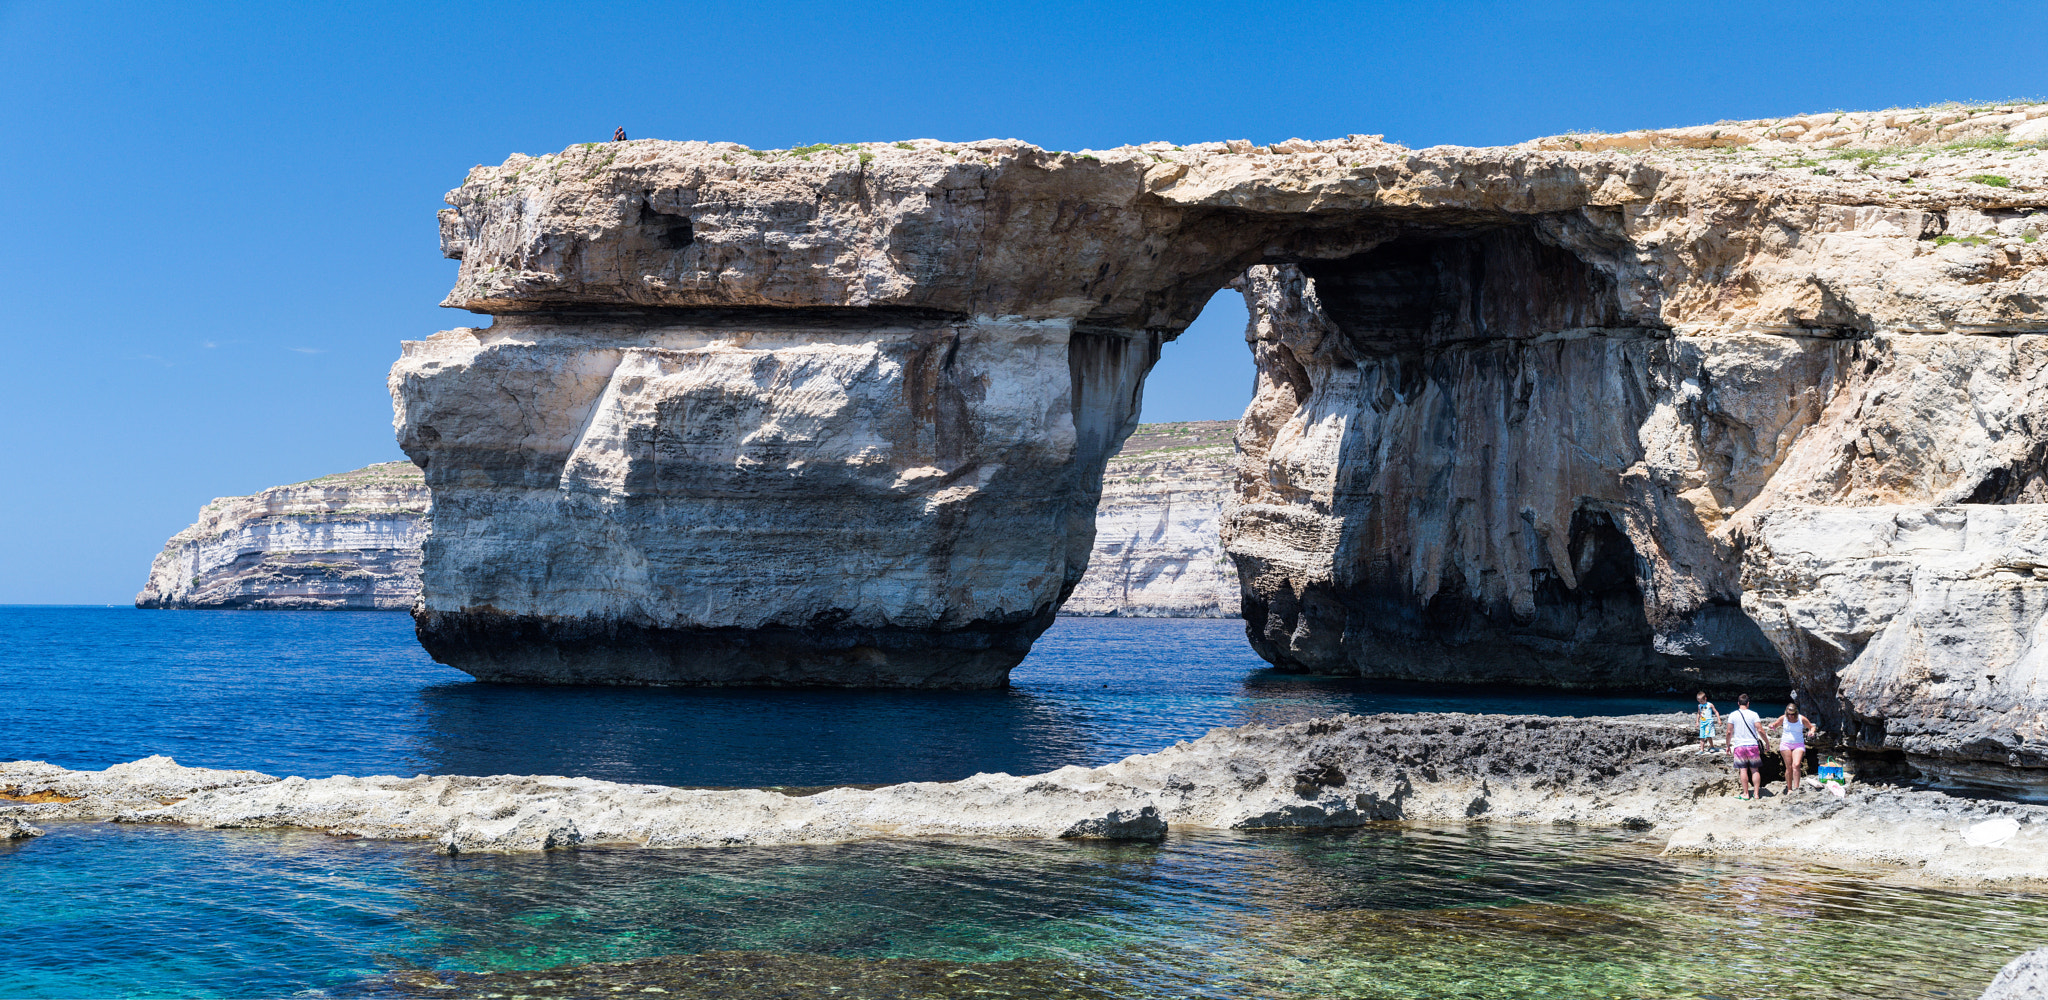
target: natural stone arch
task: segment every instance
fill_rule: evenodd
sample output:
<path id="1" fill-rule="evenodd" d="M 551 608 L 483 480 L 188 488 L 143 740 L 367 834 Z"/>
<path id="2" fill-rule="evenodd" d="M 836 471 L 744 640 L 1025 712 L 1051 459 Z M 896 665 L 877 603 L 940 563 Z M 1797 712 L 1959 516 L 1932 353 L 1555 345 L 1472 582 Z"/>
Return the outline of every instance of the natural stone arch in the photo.
<path id="1" fill-rule="evenodd" d="M 1794 507 L 1948 503 L 2026 493 L 2041 476 L 2025 388 L 2041 371 L 2011 336 L 2040 328 L 2033 257 L 1963 278 L 1930 238 L 1955 225 L 2013 228 L 2042 198 L 2018 190 L 1880 189 L 1880 179 L 1774 175 L 1733 154 L 1561 151 L 1558 146 L 1412 151 L 1363 138 L 1272 149 L 1146 147 L 1070 157 L 1011 143 L 917 143 L 763 155 L 727 144 L 646 142 L 586 148 L 474 171 L 443 214 L 444 249 L 464 263 L 449 304 L 496 315 L 496 324 L 412 344 L 392 373 L 401 439 L 436 493 L 420 633 L 436 656 L 487 677 L 677 683 L 998 684 L 1080 573 L 1102 464 L 1132 423 L 1144 372 L 1210 293 L 1247 269 L 1262 392 L 1241 433 L 1248 467 L 1231 527 L 1262 654 L 1296 667 L 1614 687 L 1767 676 L 1771 657 L 1738 609 L 1746 606 L 1780 651 L 1833 643 L 1840 656 L 1795 658 L 1792 680 L 1825 701 L 1863 639 L 1817 639 L 1768 563 L 1772 511 Z M 1918 437 L 1869 444 L 1842 407 L 1883 414 L 1931 351 L 1984 377 L 1928 391 L 1987 413 L 2012 440 L 1991 449 L 1898 410 Z"/>

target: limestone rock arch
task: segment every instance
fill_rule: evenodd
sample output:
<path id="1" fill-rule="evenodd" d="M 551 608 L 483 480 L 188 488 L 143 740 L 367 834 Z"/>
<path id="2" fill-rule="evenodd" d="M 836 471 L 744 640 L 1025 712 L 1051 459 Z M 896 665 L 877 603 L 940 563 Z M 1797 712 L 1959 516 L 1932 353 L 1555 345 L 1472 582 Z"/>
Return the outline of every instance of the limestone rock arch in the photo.
<path id="1" fill-rule="evenodd" d="M 2027 185 L 1971 186 L 1958 168 L 1907 187 L 1894 178 L 1796 173 L 1700 130 L 1589 152 L 1577 141 L 1413 151 L 1364 136 L 1329 143 L 1153 145 L 1073 156 L 1013 142 L 875 144 L 770 152 L 711 142 L 599 143 L 473 170 L 442 215 L 443 251 L 463 263 L 448 303 L 495 319 L 408 344 L 391 377 L 399 436 L 435 493 L 419 635 L 436 657 L 486 678 L 553 681 L 998 686 L 1083 571 L 1103 464 L 1134 423 L 1145 373 L 1213 292 L 1235 280 L 1247 296 L 1260 389 L 1239 433 L 1244 473 L 1225 531 L 1245 585 L 1249 632 L 1259 653 L 1288 669 L 1635 689 L 1789 681 L 1855 725 L 1836 680 L 1868 640 L 1818 629 L 1772 538 L 1774 515 L 1795 509 L 2033 503 L 2041 494 L 2040 345 L 2047 259 L 2022 233 L 2048 199 Z M 1979 413 L 1975 429 L 1940 420 L 1940 412 Z"/>

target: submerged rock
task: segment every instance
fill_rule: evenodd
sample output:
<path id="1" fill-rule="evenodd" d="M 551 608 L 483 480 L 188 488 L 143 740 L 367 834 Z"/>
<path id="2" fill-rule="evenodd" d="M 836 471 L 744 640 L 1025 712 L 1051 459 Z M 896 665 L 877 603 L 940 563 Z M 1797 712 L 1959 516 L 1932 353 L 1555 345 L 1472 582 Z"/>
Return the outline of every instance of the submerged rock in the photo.
<path id="1" fill-rule="evenodd" d="M 493 996 L 507 997 L 600 998 L 664 993 L 729 1000 L 782 1000 L 795 996 L 834 996 L 926 1000 L 972 997 L 982 1000 L 1108 1000 L 1131 995 L 1113 984 L 1090 981 L 1088 971 L 1064 960 L 1043 957 L 965 962 L 916 958 L 861 958 L 791 952 L 716 951 L 615 962 L 597 962 L 537 970 L 478 973 L 443 970 L 417 970 L 391 973 L 362 982 L 341 994 L 386 997 Z"/>
<path id="2" fill-rule="evenodd" d="M 141 608 L 305 610 L 350 609 L 409 610 L 419 594 L 419 548 L 429 529 L 425 520 L 431 498 L 419 470 L 409 462 L 389 462 L 295 484 L 271 488 L 250 496 L 218 498 L 203 509 L 195 523 L 171 538 L 154 561 L 148 581 L 134 603 Z"/>
<path id="3" fill-rule="evenodd" d="M 186 768 L 159 757 L 94 772 L 74 772 L 39 763 L 0 763 L 0 816 L 107 819 L 226 828 L 296 827 L 364 837 L 434 841 L 447 852 L 525 851 L 607 845 L 661 848 L 842 842 L 874 838 L 976 837 L 1154 839 L 1174 828 L 1246 830 L 1347 828 L 1383 820 L 1436 820 L 1571 824 L 1651 831 L 1677 852 L 1706 855 L 1773 852 L 1905 866 L 1917 877 L 1961 881 L 2048 880 L 2048 808 L 1858 783 L 1841 800 L 1816 791 L 1746 803 L 1730 798 L 1734 785 L 1723 756 L 1694 753 L 1688 716 L 1595 719 L 1442 714 L 1339 717 L 1280 727 L 1218 728 L 1199 740 L 1096 768 L 1068 767 L 1034 776 L 983 774 L 954 782 L 829 789 L 799 796 L 772 790 L 701 790 L 552 776 L 340 776 L 313 780 Z"/>
<path id="4" fill-rule="evenodd" d="M 2041 948 L 2021 955 L 2006 965 L 1983 994 L 1981 1000 L 2040 1000 L 2048 997 L 2048 948 Z"/>

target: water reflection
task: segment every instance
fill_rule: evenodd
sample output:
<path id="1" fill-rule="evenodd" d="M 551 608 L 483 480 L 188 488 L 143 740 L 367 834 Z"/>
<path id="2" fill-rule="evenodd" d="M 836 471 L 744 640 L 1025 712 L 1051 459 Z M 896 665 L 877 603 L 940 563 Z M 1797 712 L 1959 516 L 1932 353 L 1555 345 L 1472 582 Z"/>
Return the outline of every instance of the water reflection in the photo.
<path id="1" fill-rule="evenodd" d="M 630 781 L 703 785 L 826 784 L 958 779 L 980 771 L 1035 773 L 1067 764 L 1097 765 L 1198 737 L 1214 726 L 1292 722 L 1342 712 L 1450 710 L 1598 714 L 1669 710 L 1681 701 L 1391 684 L 1273 674 L 1250 650 L 1236 620 L 1061 619 L 1042 637 L 1005 692 L 956 693 L 634 689 L 483 685 L 424 657 L 405 615 L 373 612 L 161 612 L 119 608 L 0 608 L 0 755 L 90 769 L 162 752 L 189 765 L 256 769 L 275 774 L 558 773 Z"/>
<path id="2" fill-rule="evenodd" d="M 698 786 L 813 785 L 955 780 L 984 770 L 1035 773 L 1087 758 L 1087 728 L 1041 698 L 1018 692 L 943 692 L 735 691 L 680 689 L 570 688 L 457 683 L 422 689 L 428 744 L 423 769 L 436 774 L 560 774 L 620 781 Z"/>
<path id="3" fill-rule="evenodd" d="M 1267 671 L 1243 640 L 1242 623 L 1229 620 L 1061 619 L 1014 672 L 1012 690 L 999 692 L 928 692 L 680 689 L 441 684 L 420 690 L 426 748 L 419 769 L 437 773 L 552 773 L 626 781 L 704 786 L 809 785 L 955 780 L 978 772 L 1037 773 L 1070 764 L 1098 765 L 1199 737 L 1214 726 L 1293 723 L 1343 712 L 1481 711 L 1581 715 L 1673 710 L 1676 701 L 1490 688 L 1466 688 L 1282 675 Z"/>

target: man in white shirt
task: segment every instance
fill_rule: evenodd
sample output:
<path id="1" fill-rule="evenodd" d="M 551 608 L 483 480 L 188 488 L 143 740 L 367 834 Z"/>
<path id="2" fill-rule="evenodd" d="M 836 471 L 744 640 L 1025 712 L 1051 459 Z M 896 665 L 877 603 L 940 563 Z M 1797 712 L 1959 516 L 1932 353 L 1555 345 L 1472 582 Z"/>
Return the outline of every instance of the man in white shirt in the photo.
<path id="1" fill-rule="evenodd" d="M 1750 698 L 1746 693 L 1738 696 L 1736 710 L 1725 717 L 1727 724 L 1724 745 L 1730 747 L 1740 787 L 1738 799 L 1751 800 L 1761 797 L 1761 750 L 1762 738 L 1760 717 L 1749 708 Z"/>

